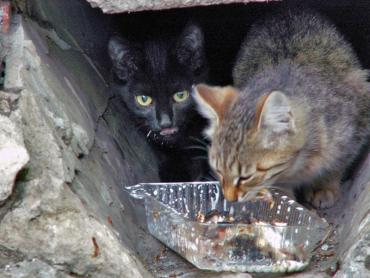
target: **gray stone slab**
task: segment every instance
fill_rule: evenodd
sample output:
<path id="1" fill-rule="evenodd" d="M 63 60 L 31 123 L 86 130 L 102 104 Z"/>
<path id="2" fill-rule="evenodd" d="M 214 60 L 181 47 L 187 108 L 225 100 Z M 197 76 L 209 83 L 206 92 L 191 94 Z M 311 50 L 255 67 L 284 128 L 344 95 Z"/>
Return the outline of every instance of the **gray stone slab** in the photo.
<path id="1" fill-rule="evenodd" d="M 163 10 L 167 9 L 180 8 L 200 6 L 204 6 L 224 4 L 239 3 L 262 2 L 266 2 L 269 0 L 164 0 L 166 1 L 160 0 L 87 0 L 91 5 L 93 7 L 99 7 L 105 13 L 114 13 L 133 12 L 149 10 Z M 278 0 L 271 0 L 274 1 L 280 1 Z"/>

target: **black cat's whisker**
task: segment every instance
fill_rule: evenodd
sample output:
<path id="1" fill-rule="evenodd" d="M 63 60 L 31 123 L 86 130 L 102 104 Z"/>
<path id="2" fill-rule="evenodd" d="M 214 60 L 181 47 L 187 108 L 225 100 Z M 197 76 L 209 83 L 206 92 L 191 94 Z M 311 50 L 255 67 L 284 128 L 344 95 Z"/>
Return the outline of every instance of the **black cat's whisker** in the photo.
<path id="1" fill-rule="evenodd" d="M 147 126 L 144 122 L 143 124 L 141 124 L 137 125 L 137 128 L 143 128 Z"/>
<path id="2" fill-rule="evenodd" d="M 206 156 L 194 156 L 196 157 L 192 157 L 191 160 L 208 160 L 208 157 Z"/>
<path id="3" fill-rule="evenodd" d="M 208 144 L 206 142 L 201 139 L 197 138 L 199 137 L 189 136 L 190 139 L 196 142 L 201 144 L 201 145 L 205 146 Z"/>
<path id="4" fill-rule="evenodd" d="M 183 148 L 184 149 L 197 149 L 202 150 L 206 152 L 208 152 L 208 148 L 204 147 L 205 146 L 195 145 L 191 145 Z"/>
<path id="5" fill-rule="evenodd" d="M 147 127 L 148 126 L 144 123 L 140 123 L 142 124 L 139 124 L 135 126 L 136 130 L 140 130 Z"/>
<path id="6" fill-rule="evenodd" d="M 146 135 L 147 139 L 149 137 L 152 132 L 152 129 L 151 131 L 150 129 Z"/>
<path id="7" fill-rule="evenodd" d="M 207 147 L 208 147 L 208 144 L 204 141 L 196 137 L 192 136 L 188 137 L 192 140 L 193 140 L 198 143 L 199 143 L 204 146 Z"/>

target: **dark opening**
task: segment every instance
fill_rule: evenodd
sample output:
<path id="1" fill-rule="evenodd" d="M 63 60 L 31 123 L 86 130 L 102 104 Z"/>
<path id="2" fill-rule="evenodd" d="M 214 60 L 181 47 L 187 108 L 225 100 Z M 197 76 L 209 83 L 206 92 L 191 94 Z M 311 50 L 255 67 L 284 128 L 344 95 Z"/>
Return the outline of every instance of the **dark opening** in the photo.
<path id="1" fill-rule="evenodd" d="M 3 89 L 4 87 L 5 75 L 6 69 L 6 65 L 5 61 L 2 61 L 0 67 L 0 89 Z"/>
<path id="2" fill-rule="evenodd" d="M 89 55 L 94 58 L 94 62 L 107 73 L 110 67 L 109 59 L 107 59 L 106 47 L 109 37 L 113 34 L 139 34 L 145 32 L 153 22 L 168 23 L 168 28 L 173 28 L 182 24 L 190 18 L 198 21 L 204 30 L 207 56 L 210 68 L 210 81 L 215 84 L 231 84 L 231 78 L 230 71 L 241 42 L 248 30 L 251 24 L 268 12 L 291 5 L 302 5 L 301 1 L 276 1 L 265 3 L 234 4 L 159 11 L 148 11 L 125 14 L 104 14 L 98 9 L 93 9 L 83 0 L 73 1 L 69 0 L 61 1 L 51 0 L 46 4 L 42 4 L 50 7 L 51 12 L 55 12 L 55 18 L 52 26 L 56 29 L 66 29 L 79 40 L 81 48 Z M 370 41 L 370 24 L 367 18 L 370 11 L 370 6 L 366 0 L 357 1 L 343 0 L 332 3 L 328 1 L 308 0 L 303 4 L 322 13 L 332 20 L 343 34 L 352 44 L 360 58 L 365 68 L 370 67 L 370 60 L 368 56 Z M 29 3 L 30 15 L 41 18 Z"/>

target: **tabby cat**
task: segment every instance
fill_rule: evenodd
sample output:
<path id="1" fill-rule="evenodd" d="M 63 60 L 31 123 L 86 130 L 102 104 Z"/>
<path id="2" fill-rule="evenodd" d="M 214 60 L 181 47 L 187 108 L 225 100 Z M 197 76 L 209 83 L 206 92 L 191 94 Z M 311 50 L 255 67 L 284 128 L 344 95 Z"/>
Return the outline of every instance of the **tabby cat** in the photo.
<path id="1" fill-rule="evenodd" d="M 263 187 L 277 186 L 289 190 L 303 191 L 304 200 L 319 208 L 331 207 L 339 197 L 341 179 L 345 171 L 353 162 L 367 142 L 370 132 L 370 86 L 366 80 L 367 72 L 361 68 L 359 61 L 350 45 L 329 21 L 312 11 L 302 11 L 290 10 L 285 12 L 275 14 L 255 24 L 248 33 L 238 55 L 233 71 L 234 87 L 212 87 L 201 84 L 195 87 L 194 94 L 201 113 L 209 119 L 210 125 L 205 132 L 212 142 L 209 152 L 209 161 L 212 168 L 218 173 L 226 199 L 230 201 L 247 199 Z"/>
<path id="2" fill-rule="evenodd" d="M 202 167 L 192 160 L 195 151 L 185 150 L 187 145 L 196 144 L 194 141 L 190 142 L 189 138 L 199 136 L 204 125 L 194 106 L 194 101 L 189 92 L 192 84 L 206 81 L 208 71 L 204 51 L 204 40 L 201 28 L 195 22 L 188 22 L 180 30 L 169 24 L 154 22 L 141 33 L 136 33 L 129 37 L 115 36 L 111 38 L 108 44 L 108 52 L 112 63 L 113 83 L 113 88 L 122 98 L 128 110 L 142 133 L 150 142 L 155 149 L 161 161 L 160 172 L 161 181 L 181 181 L 197 179 Z"/>

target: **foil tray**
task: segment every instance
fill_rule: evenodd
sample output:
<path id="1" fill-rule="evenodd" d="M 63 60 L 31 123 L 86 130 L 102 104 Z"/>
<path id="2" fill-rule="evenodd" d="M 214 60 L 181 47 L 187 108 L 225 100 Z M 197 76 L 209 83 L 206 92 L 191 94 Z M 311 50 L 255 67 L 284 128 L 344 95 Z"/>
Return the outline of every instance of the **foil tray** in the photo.
<path id="1" fill-rule="evenodd" d="M 218 182 L 198 182 L 194 183 L 144 183 L 124 188 L 134 199 L 143 199 L 145 203 L 147 225 L 150 233 L 164 244 L 179 254 L 200 269 L 216 271 L 251 272 L 293 272 L 303 270 L 309 263 L 312 252 L 328 231 L 329 227 L 328 223 L 281 192 L 275 189 L 270 190 L 274 201 L 258 200 L 243 202 L 229 202 L 224 199 Z M 214 211 L 235 219 L 232 223 L 200 223 L 200 218 Z"/>

